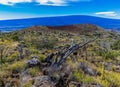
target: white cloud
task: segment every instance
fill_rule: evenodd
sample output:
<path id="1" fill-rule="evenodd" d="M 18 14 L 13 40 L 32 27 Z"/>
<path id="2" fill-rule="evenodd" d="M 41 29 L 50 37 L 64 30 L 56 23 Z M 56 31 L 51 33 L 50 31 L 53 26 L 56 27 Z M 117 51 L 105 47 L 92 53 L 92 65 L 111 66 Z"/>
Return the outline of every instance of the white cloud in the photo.
<path id="1" fill-rule="evenodd" d="M 66 1 L 64 0 L 36 0 L 34 1 L 42 5 L 52 5 L 55 6 L 53 5 L 57 6 L 61 6 L 66 4 Z"/>
<path id="2" fill-rule="evenodd" d="M 68 4 L 66 3 L 73 2 L 86 1 L 92 1 L 90 0 L 0 0 L 0 4 L 9 5 L 13 5 L 17 3 L 25 3 L 23 2 L 28 3 L 30 3 L 35 2 L 40 4 L 41 5 L 46 5 L 59 6 L 63 6 Z"/>
<path id="3" fill-rule="evenodd" d="M 98 15 L 109 16 L 113 17 L 118 15 L 117 14 L 117 13 L 113 11 L 109 11 L 107 12 L 98 12 L 94 14 Z"/>
<path id="4" fill-rule="evenodd" d="M 27 2 L 32 2 L 32 0 L 0 0 L 0 4 L 8 5 L 12 5 L 16 3 L 20 3 Z"/>

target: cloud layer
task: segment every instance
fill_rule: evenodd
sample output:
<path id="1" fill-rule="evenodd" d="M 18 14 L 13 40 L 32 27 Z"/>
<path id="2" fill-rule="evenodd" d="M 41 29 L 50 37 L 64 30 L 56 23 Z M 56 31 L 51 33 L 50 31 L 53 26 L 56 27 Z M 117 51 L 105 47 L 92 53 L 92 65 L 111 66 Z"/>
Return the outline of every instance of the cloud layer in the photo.
<path id="1" fill-rule="evenodd" d="M 116 12 L 112 11 L 107 11 L 109 12 L 98 12 L 94 14 L 98 15 L 109 16 L 113 17 L 117 15 Z"/>
<path id="2" fill-rule="evenodd" d="M 67 3 L 72 2 L 86 1 L 91 1 L 89 0 L 0 0 L 0 4 L 9 5 L 13 5 L 17 3 L 30 3 L 35 2 L 40 4 L 41 5 L 47 5 L 60 6 L 67 5 Z"/>

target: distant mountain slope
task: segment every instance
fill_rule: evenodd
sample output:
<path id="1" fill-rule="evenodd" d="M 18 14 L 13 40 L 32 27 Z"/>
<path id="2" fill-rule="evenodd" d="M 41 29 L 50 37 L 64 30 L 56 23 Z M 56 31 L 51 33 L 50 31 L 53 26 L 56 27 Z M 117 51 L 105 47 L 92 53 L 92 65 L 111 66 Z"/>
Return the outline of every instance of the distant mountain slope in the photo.
<path id="1" fill-rule="evenodd" d="M 76 33 L 94 33 L 98 31 L 99 32 L 104 32 L 106 31 L 102 28 L 98 26 L 91 24 L 75 24 L 77 25 L 73 25 L 59 26 L 47 26 L 48 29 L 53 29 L 66 31 Z"/>
<path id="2" fill-rule="evenodd" d="M 110 19 L 97 17 L 91 16 L 79 15 L 75 15 L 73 16 L 64 16 L 52 17 L 36 18 L 21 19 L 9 20 L 0 21 L 0 30 L 15 30 L 28 27 L 31 26 L 41 25 L 44 26 L 61 26 L 65 25 L 80 24 L 94 24 L 102 27 L 106 29 L 116 29 L 120 30 L 120 20 L 116 19 Z"/>

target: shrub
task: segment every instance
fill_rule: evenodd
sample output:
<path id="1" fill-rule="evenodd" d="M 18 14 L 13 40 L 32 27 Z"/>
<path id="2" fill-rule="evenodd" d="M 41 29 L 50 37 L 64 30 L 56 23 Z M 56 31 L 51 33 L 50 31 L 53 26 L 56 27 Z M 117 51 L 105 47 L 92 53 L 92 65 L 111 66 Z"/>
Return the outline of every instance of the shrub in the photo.
<path id="1" fill-rule="evenodd" d="M 98 49 L 95 51 L 98 56 L 101 56 L 106 58 L 107 59 L 113 59 L 117 57 L 118 55 L 119 57 L 119 53 L 116 51 L 112 50 L 108 52 L 104 51 L 106 50 L 100 49 Z"/>
<path id="2" fill-rule="evenodd" d="M 42 54 L 39 56 L 39 61 L 41 61 L 45 60 L 46 56 Z"/>
<path id="3" fill-rule="evenodd" d="M 39 68 L 37 67 L 33 68 L 30 68 L 29 72 L 32 77 L 35 77 L 39 72 Z"/>
<path id="4" fill-rule="evenodd" d="M 19 41 L 19 36 L 17 35 L 13 35 L 11 38 L 15 41 Z"/>
<path id="5" fill-rule="evenodd" d="M 26 87 L 32 87 L 32 83 L 33 82 L 29 81 L 23 86 Z"/>
<path id="6" fill-rule="evenodd" d="M 112 49 L 115 50 L 119 50 L 120 48 L 120 40 L 116 40 L 118 41 L 114 42 L 113 46 L 112 44 Z"/>
<path id="7" fill-rule="evenodd" d="M 10 68 L 11 71 L 15 71 L 19 72 L 24 71 L 26 66 L 27 66 L 26 61 L 18 61 L 20 62 L 16 62 L 11 65 Z"/>
<path id="8" fill-rule="evenodd" d="M 14 53 L 10 55 L 7 59 L 8 62 L 12 62 L 18 59 L 19 59 L 19 55 L 18 52 L 14 52 Z"/>
<path id="9" fill-rule="evenodd" d="M 74 74 L 76 80 L 80 82 L 89 83 L 94 81 L 95 80 L 91 77 L 87 75 L 86 75 L 81 71 L 75 71 Z"/>
<path id="10" fill-rule="evenodd" d="M 106 56 L 107 60 L 108 58 L 112 59 L 117 58 L 115 57 L 119 56 L 119 53 L 115 51 L 110 51 L 112 52 L 108 52 Z"/>
<path id="11" fill-rule="evenodd" d="M 37 48 L 38 49 L 42 49 L 47 48 L 45 49 L 50 49 L 54 47 L 54 44 L 55 46 L 57 41 L 53 39 L 49 40 L 51 39 L 46 39 L 48 40 L 44 39 L 40 40 L 42 39 L 33 39 L 31 42 L 33 46 Z"/>

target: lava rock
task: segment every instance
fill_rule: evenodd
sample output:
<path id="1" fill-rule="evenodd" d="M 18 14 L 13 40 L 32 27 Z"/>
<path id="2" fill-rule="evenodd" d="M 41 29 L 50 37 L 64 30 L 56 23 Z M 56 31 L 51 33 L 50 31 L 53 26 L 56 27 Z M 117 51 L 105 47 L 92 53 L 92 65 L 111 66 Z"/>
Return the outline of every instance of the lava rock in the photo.
<path id="1" fill-rule="evenodd" d="M 40 64 L 40 61 L 36 58 L 38 57 L 32 57 L 32 59 L 30 61 L 29 59 L 27 63 L 29 67 L 32 67 Z"/>
<path id="2" fill-rule="evenodd" d="M 82 69 L 86 75 L 87 74 L 88 74 L 92 76 L 96 76 L 96 71 L 91 68 L 84 62 L 80 62 L 78 66 L 78 69 Z"/>
<path id="3" fill-rule="evenodd" d="M 33 86 L 31 87 L 55 87 L 53 83 L 50 78 L 51 77 L 45 76 L 40 76 L 35 78 L 35 82 Z"/>

